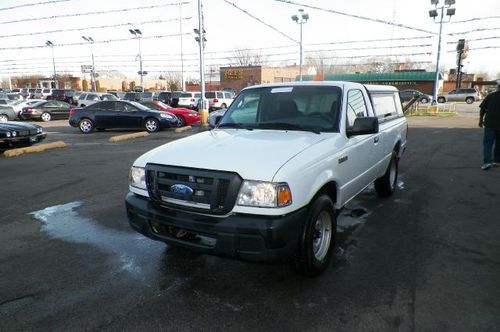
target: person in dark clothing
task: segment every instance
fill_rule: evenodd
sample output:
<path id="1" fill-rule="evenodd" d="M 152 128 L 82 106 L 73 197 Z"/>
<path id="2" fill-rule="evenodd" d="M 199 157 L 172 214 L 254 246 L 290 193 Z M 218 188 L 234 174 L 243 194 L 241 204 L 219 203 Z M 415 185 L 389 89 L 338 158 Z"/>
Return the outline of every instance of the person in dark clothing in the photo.
<path id="1" fill-rule="evenodd" d="M 481 168 L 484 170 L 488 170 L 493 166 L 500 166 L 500 79 L 497 83 L 497 91 L 489 94 L 486 97 L 479 106 L 480 108 L 479 128 L 484 126 L 483 149 L 483 164 Z"/>

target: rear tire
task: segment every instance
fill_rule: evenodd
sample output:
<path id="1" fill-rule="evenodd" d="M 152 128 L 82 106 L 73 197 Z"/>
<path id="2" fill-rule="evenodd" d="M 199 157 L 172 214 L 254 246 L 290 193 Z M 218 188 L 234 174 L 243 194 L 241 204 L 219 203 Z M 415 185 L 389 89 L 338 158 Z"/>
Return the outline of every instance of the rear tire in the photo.
<path id="1" fill-rule="evenodd" d="M 51 119 L 51 114 L 47 112 L 45 112 L 41 114 L 41 120 L 45 122 L 49 122 Z"/>
<path id="2" fill-rule="evenodd" d="M 374 185 L 375 185 L 375 189 L 379 197 L 388 197 L 392 195 L 396 189 L 397 184 L 398 172 L 398 161 L 397 154 L 394 150 L 392 154 L 391 160 L 384 175 L 381 177 L 375 180 Z"/>
<path id="3" fill-rule="evenodd" d="M 440 97 L 437 99 L 438 103 L 445 103 L 446 101 L 447 100 L 443 97 Z"/>
<path id="4" fill-rule="evenodd" d="M 425 104 L 429 102 L 430 101 L 426 98 L 422 98 L 420 102 Z"/>
<path id="5" fill-rule="evenodd" d="M 145 119 L 144 126 L 147 132 L 151 133 L 156 132 L 159 130 L 160 126 L 159 122 L 157 119 L 151 118 Z"/>
<path id="6" fill-rule="evenodd" d="M 472 104 L 474 102 L 474 98 L 470 97 L 467 97 L 465 100 L 466 103 L 468 104 Z"/>
<path id="7" fill-rule="evenodd" d="M 7 122 L 9 120 L 8 116 L 4 114 L 0 114 L 0 122 Z"/>
<path id="8" fill-rule="evenodd" d="M 335 244 L 336 224 L 336 216 L 333 202 L 328 195 L 322 194 L 315 200 L 309 208 L 307 217 L 292 267 L 300 273 L 309 277 L 314 277 L 319 275 L 328 267 Z"/>
<path id="9" fill-rule="evenodd" d="M 94 122 L 89 119 L 82 119 L 79 123 L 79 128 L 82 133 L 86 134 L 91 132 L 94 128 Z"/>

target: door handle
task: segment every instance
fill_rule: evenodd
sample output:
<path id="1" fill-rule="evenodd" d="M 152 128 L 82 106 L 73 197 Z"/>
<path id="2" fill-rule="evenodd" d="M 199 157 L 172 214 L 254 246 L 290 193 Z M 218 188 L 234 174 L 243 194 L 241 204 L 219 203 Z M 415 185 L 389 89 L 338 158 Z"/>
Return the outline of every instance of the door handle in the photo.
<path id="1" fill-rule="evenodd" d="M 380 136 L 376 136 L 375 138 L 374 136 L 374 143 L 378 143 L 380 138 L 378 137 Z"/>

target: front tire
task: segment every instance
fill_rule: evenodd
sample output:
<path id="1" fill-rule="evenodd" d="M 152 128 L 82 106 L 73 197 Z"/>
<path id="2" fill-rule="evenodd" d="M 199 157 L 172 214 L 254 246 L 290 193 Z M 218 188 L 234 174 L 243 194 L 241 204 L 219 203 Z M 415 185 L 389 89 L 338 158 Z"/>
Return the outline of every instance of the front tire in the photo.
<path id="1" fill-rule="evenodd" d="M 384 175 L 381 177 L 375 180 L 374 185 L 375 185 L 375 189 L 379 197 L 388 197 L 392 195 L 396 189 L 398 174 L 398 161 L 397 154 L 394 150 L 392 154 L 391 160 Z"/>
<path id="2" fill-rule="evenodd" d="M 440 97 L 436 100 L 440 103 L 445 103 L 446 101 L 446 99 L 444 97 Z"/>
<path id="3" fill-rule="evenodd" d="M 420 102 L 424 104 L 428 103 L 430 101 L 426 98 L 422 98 Z"/>
<path id="4" fill-rule="evenodd" d="M 186 125 L 186 121 L 184 117 L 180 115 L 176 115 L 177 118 L 179 122 L 179 127 L 184 127 Z"/>
<path id="5" fill-rule="evenodd" d="M 467 97 L 465 100 L 466 103 L 468 104 L 472 104 L 474 102 L 474 98 L 470 97 Z"/>
<path id="6" fill-rule="evenodd" d="M 79 123 L 79 128 L 82 133 L 86 134 L 91 132 L 94 128 L 94 123 L 89 119 L 82 119 Z"/>
<path id="7" fill-rule="evenodd" d="M 8 116 L 4 114 L 0 114 L 0 122 L 7 122 L 9 120 Z"/>
<path id="8" fill-rule="evenodd" d="M 145 120 L 144 126 L 147 132 L 151 133 L 156 132 L 159 130 L 160 126 L 159 122 L 157 119 L 151 118 L 149 118 Z"/>
<path id="9" fill-rule="evenodd" d="M 41 114 L 41 120 L 45 122 L 49 122 L 51 119 L 51 114 L 47 112 L 45 112 Z"/>
<path id="10" fill-rule="evenodd" d="M 293 264 L 293 268 L 303 275 L 310 277 L 314 277 L 319 275 L 328 267 L 335 244 L 336 224 L 336 216 L 333 202 L 328 195 L 322 194 L 313 202 L 308 211 L 308 215 L 299 244 Z"/>

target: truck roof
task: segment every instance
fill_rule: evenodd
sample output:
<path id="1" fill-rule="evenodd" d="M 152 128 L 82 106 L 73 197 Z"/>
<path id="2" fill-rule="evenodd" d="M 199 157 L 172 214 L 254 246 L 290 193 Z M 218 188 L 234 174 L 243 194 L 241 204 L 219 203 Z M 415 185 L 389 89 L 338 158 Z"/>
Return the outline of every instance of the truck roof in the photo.
<path id="1" fill-rule="evenodd" d="M 264 87 L 272 87 L 295 86 L 331 86 L 342 87 L 346 85 L 350 85 L 365 86 L 368 91 L 373 92 L 389 92 L 398 91 L 398 89 L 392 86 L 386 85 L 367 85 L 355 82 L 345 81 L 293 81 L 294 82 L 273 83 L 269 83 L 251 86 L 245 88 L 242 90 L 248 89 Z"/>

